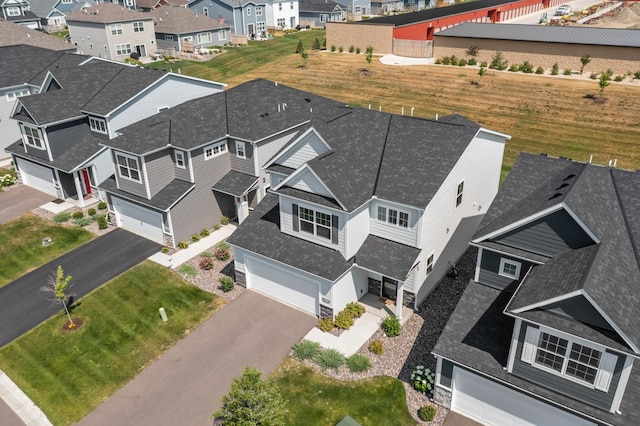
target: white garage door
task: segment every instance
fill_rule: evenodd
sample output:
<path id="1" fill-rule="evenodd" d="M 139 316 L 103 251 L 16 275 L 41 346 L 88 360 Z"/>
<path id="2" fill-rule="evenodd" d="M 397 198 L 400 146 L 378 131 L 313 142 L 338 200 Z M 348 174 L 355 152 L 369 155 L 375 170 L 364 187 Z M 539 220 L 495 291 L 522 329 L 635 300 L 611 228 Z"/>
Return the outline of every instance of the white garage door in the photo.
<path id="1" fill-rule="evenodd" d="M 21 178 L 26 185 L 51 195 L 57 196 L 53 176 L 53 170 L 44 166 L 21 159 L 17 159 L 17 166 L 21 173 Z"/>
<path id="2" fill-rule="evenodd" d="M 253 289 L 288 304 L 317 316 L 319 291 L 317 283 L 309 280 L 302 276 L 291 272 L 282 270 L 275 266 L 254 258 L 246 258 L 247 278 L 247 287 Z"/>
<path id="3" fill-rule="evenodd" d="M 454 368 L 453 377 L 453 386 L 452 409 L 484 424 L 498 426 L 507 425 L 511 426 L 534 425 L 551 425 L 574 426 L 595 425 L 595 424 L 508 388 L 459 368 Z"/>
<path id="4" fill-rule="evenodd" d="M 118 225 L 124 228 L 161 244 L 164 244 L 162 228 L 162 214 L 115 197 L 114 196 L 113 201 L 116 212 Z"/>

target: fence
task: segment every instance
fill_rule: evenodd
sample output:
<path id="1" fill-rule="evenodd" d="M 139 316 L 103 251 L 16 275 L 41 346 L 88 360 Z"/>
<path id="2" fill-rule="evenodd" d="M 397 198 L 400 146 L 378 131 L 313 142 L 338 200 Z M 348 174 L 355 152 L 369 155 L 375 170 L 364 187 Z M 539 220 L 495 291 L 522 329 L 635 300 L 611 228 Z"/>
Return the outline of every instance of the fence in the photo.
<path id="1" fill-rule="evenodd" d="M 429 40 L 413 40 L 397 39 L 393 38 L 393 54 L 399 56 L 423 58 L 431 58 L 433 55 L 433 42 Z"/>

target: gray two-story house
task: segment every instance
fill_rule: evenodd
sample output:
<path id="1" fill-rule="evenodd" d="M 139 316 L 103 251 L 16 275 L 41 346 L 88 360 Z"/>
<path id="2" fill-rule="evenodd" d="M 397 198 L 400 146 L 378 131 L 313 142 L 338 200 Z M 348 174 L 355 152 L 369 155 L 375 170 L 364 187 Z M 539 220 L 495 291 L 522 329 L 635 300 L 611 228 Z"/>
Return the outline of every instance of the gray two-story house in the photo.
<path id="1" fill-rule="evenodd" d="M 433 351 L 437 359 L 435 400 L 441 404 L 485 424 L 503 425 L 524 424 L 565 425 L 640 425 L 640 370 L 634 365 L 640 353 L 640 225 L 640 176 L 637 172 L 521 153 L 471 242 L 478 250 L 475 273 Z"/>

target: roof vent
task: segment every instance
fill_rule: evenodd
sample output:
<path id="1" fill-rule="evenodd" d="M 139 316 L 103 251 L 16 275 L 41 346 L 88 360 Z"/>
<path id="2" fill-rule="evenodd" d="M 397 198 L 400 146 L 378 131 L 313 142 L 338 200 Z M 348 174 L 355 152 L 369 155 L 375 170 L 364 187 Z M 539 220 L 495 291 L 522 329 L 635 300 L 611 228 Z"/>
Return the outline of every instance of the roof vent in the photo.
<path id="1" fill-rule="evenodd" d="M 573 174 L 569 174 L 568 176 L 563 179 L 563 181 L 565 181 L 573 178 L 577 175 Z"/>
<path id="2" fill-rule="evenodd" d="M 303 98 L 306 100 L 304 101 L 311 102 L 311 99 L 309 98 Z"/>
<path id="3" fill-rule="evenodd" d="M 562 183 L 557 189 L 556 187 L 556 190 L 560 190 L 569 186 L 569 184 L 565 182 L 566 183 Z"/>
<path id="4" fill-rule="evenodd" d="M 555 193 L 548 199 L 551 200 L 562 196 L 562 194 L 560 193 Z"/>

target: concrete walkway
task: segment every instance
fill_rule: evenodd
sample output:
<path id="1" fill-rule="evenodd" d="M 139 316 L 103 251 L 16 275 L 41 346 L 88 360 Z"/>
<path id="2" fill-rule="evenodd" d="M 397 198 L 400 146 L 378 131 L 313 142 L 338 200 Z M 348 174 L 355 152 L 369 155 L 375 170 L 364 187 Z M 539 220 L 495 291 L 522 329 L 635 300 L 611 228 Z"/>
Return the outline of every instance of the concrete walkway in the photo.
<path id="1" fill-rule="evenodd" d="M 22 425 L 33 426 L 47 426 L 52 425 L 44 414 L 5 373 L 0 370 L 0 396 L 4 402 L 0 407 L 1 424 L 4 426 L 18 426 Z"/>
<path id="2" fill-rule="evenodd" d="M 362 317 L 356 319 L 353 325 L 349 330 L 345 330 L 339 337 L 327 332 L 323 332 L 319 328 L 315 327 L 308 332 L 304 339 L 320 343 L 321 346 L 326 349 L 335 349 L 344 355 L 348 357 L 356 353 L 380 327 L 381 318 L 365 311 Z"/>

